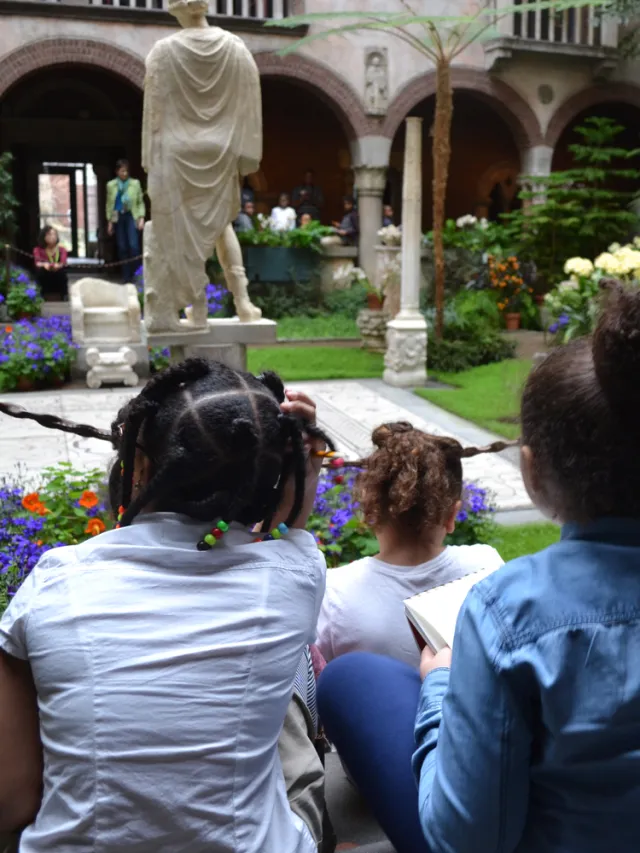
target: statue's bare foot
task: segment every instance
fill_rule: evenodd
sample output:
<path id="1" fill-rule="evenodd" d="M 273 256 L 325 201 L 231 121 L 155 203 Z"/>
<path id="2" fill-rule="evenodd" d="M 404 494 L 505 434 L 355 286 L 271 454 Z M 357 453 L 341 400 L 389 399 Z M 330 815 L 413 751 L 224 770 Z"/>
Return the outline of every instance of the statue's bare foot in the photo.
<path id="1" fill-rule="evenodd" d="M 255 305 L 247 298 L 235 300 L 236 313 L 240 321 L 249 323 L 259 321 L 262 317 L 262 310 Z"/>

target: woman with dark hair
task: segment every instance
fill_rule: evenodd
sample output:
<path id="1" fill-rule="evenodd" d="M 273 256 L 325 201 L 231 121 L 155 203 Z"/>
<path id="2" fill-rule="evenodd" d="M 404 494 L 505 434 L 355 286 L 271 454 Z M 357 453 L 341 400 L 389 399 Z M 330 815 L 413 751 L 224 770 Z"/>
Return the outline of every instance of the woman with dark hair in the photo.
<path id="1" fill-rule="evenodd" d="M 316 841 L 306 823 L 290 808 L 277 747 L 306 646 L 312 641 L 324 586 L 325 563 L 312 535 L 304 530 L 315 496 L 320 463 L 315 451 L 332 445 L 315 424 L 315 404 L 303 393 L 287 392 L 276 374 L 256 376 L 200 359 L 190 359 L 158 374 L 119 412 L 109 435 L 117 455 L 109 477 L 110 501 L 118 516 L 117 528 L 76 546 L 51 550 L 25 580 L 0 621 L 0 751 L 4 758 L 0 781 L 0 832 L 26 825 L 19 848 L 35 853 L 56 850 L 116 852 L 132 849 L 157 853 L 316 853 Z M 0 404 L 0 411 L 84 436 L 106 438 L 100 430 Z"/>
<path id="2" fill-rule="evenodd" d="M 396 660 L 358 652 L 330 662 L 319 682 L 319 708 L 329 737 L 336 743 L 353 778 L 366 795 L 398 853 L 512 853 L 637 853 L 640 798 L 640 459 L 637 436 L 640 395 L 640 291 L 619 287 L 612 291 L 593 335 L 554 349 L 529 376 L 522 399 L 521 470 L 529 495 L 540 511 L 563 524 L 561 541 L 539 553 L 510 562 L 472 588 L 459 615 L 452 651 L 423 652 L 421 674 Z M 419 789 L 417 805 L 407 786 L 412 754 Z"/>
<path id="3" fill-rule="evenodd" d="M 67 262 L 67 251 L 59 242 L 59 236 L 57 230 L 52 225 L 45 225 L 40 232 L 38 239 L 38 244 L 33 251 L 34 262 L 36 267 L 36 278 L 44 298 L 56 297 L 66 299 L 68 295 L 68 279 L 66 270 Z"/>

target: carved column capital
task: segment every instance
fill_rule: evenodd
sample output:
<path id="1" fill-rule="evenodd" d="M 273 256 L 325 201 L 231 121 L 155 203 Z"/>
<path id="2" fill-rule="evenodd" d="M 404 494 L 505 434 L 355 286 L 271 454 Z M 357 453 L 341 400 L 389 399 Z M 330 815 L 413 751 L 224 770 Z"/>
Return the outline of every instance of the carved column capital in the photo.
<path id="1" fill-rule="evenodd" d="M 380 198 L 383 196 L 386 184 L 387 174 L 387 169 L 382 167 L 358 166 L 354 167 L 355 181 L 355 185 L 359 197 L 366 196 Z"/>

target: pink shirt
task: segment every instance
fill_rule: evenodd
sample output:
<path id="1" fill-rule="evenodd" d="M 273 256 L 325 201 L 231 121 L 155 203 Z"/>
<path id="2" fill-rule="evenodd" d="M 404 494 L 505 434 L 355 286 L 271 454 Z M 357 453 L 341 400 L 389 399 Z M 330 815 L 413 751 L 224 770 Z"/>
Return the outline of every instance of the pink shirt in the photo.
<path id="1" fill-rule="evenodd" d="M 37 264 L 40 263 L 54 263 L 48 255 L 46 249 L 39 247 L 35 247 L 33 251 L 34 262 Z M 59 252 L 59 263 L 63 265 L 67 265 L 67 250 L 62 246 L 58 246 Z"/>

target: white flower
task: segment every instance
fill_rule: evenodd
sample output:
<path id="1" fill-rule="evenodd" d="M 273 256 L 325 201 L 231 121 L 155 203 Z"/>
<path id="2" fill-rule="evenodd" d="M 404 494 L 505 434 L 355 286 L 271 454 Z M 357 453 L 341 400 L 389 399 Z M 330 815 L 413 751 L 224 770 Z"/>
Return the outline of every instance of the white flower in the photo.
<path id="1" fill-rule="evenodd" d="M 612 253 L 606 252 L 596 258 L 594 263 L 596 268 L 609 275 L 616 276 L 620 274 L 620 263 Z"/>
<path id="2" fill-rule="evenodd" d="M 640 236 L 636 236 L 633 241 L 633 245 L 637 248 L 640 249 Z"/>
<path id="3" fill-rule="evenodd" d="M 571 291 L 579 289 L 579 282 L 574 279 L 570 279 L 559 284 L 557 289 L 560 293 L 564 292 Z"/>
<path id="4" fill-rule="evenodd" d="M 380 229 L 377 233 L 380 240 L 383 245 L 393 246 L 397 246 L 401 245 L 401 238 L 402 234 L 400 228 L 394 225 L 390 225 Z"/>
<path id="5" fill-rule="evenodd" d="M 475 227 L 478 223 L 477 217 L 470 214 L 457 218 L 456 223 L 456 227 L 460 229 Z"/>
<path id="6" fill-rule="evenodd" d="M 618 251 L 619 251 L 621 247 L 620 243 L 614 242 L 608 248 L 608 252 L 614 254 Z"/>
<path id="7" fill-rule="evenodd" d="M 589 277 L 594 271 L 593 263 L 589 259 L 578 257 L 574 257 L 567 260 L 564 266 L 564 272 L 568 275 L 574 275 L 580 277 Z"/>
<path id="8" fill-rule="evenodd" d="M 489 225 L 488 219 L 484 217 L 480 219 L 479 224 L 480 229 L 484 231 L 488 229 Z"/>

